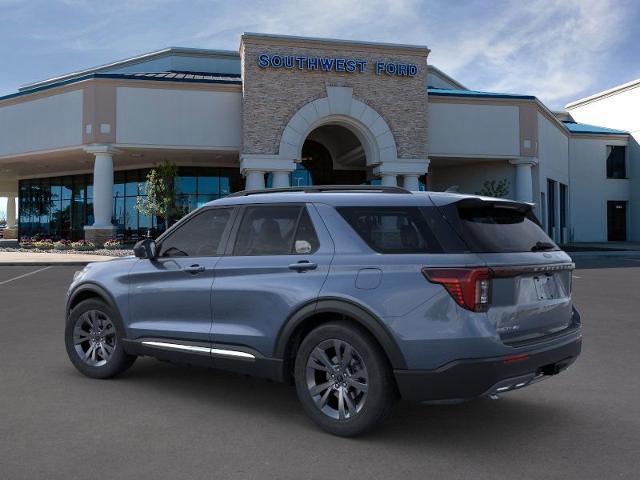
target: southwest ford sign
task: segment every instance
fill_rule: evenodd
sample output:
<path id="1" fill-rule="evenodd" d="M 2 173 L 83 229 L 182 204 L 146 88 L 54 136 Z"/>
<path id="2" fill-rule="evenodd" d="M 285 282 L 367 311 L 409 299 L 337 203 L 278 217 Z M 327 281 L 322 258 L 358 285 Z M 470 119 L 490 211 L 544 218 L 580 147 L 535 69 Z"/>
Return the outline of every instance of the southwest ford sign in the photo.
<path id="1" fill-rule="evenodd" d="M 412 77 L 418 74 L 418 67 L 414 64 L 379 61 L 374 62 L 372 67 L 368 67 L 368 61 L 355 59 L 351 59 L 328 57 L 314 57 L 271 54 L 262 54 L 258 56 L 258 67 L 263 68 L 284 69 L 310 71 L 339 72 L 354 74 L 360 74 L 365 72 L 368 68 L 372 68 L 376 75 L 382 75 Z"/>

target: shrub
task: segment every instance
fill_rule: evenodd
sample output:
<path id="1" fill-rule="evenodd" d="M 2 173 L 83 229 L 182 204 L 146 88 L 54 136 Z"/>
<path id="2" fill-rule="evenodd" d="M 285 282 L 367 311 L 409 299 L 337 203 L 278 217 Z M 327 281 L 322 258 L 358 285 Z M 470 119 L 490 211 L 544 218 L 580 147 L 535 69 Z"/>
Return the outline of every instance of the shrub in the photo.
<path id="1" fill-rule="evenodd" d="M 54 248 L 53 240 L 49 239 L 45 239 L 43 240 L 37 240 L 33 242 L 33 246 L 38 249 L 45 250 L 49 250 Z"/>
<path id="2" fill-rule="evenodd" d="M 56 250 L 69 250 L 72 248 L 71 244 L 72 242 L 68 240 L 62 239 L 54 243 L 52 247 Z"/>
<path id="3" fill-rule="evenodd" d="M 35 248 L 31 237 L 21 237 L 19 242 L 19 246 L 24 249 L 31 249 Z"/>
<path id="4" fill-rule="evenodd" d="M 71 245 L 72 249 L 80 251 L 88 251 L 95 250 L 96 246 L 93 242 L 85 240 L 78 240 L 80 241 L 72 242 Z"/>
<path id="5" fill-rule="evenodd" d="M 122 242 L 116 239 L 109 239 L 104 242 L 104 248 L 108 250 L 117 250 L 122 248 Z"/>

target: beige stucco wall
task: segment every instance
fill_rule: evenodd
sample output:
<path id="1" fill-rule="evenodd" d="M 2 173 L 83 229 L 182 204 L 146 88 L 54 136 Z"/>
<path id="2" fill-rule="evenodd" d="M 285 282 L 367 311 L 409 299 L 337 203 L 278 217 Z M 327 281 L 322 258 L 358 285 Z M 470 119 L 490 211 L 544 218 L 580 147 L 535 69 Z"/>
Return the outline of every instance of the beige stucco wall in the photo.
<path id="1" fill-rule="evenodd" d="M 327 86 L 341 86 L 353 88 L 353 98 L 362 101 L 382 116 L 389 126 L 396 142 L 399 158 L 426 158 L 427 152 L 426 138 L 427 122 L 427 48 L 377 47 L 372 45 L 344 42 L 328 44 L 312 40 L 278 41 L 268 37 L 262 38 L 244 36 L 241 46 L 241 54 L 243 69 L 243 129 L 242 150 L 244 154 L 277 155 L 283 130 L 294 113 L 309 102 L 327 96 Z M 368 63 L 365 73 L 347 73 L 287 69 L 259 68 L 258 57 L 262 53 L 301 56 L 365 59 Z M 374 65 L 376 61 L 411 63 L 418 65 L 418 74 L 413 77 L 404 77 L 376 75 Z"/>
<path id="2" fill-rule="evenodd" d="M 445 103 L 441 101 L 429 103 L 429 130 L 428 134 L 429 152 L 432 156 L 443 155 L 463 157 L 467 155 L 506 156 L 514 158 L 520 156 L 519 135 L 519 107 L 515 105 L 500 105 L 461 103 L 456 100 Z"/>
<path id="3" fill-rule="evenodd" d="M 17 154 L 42 150 L 62 148 L 82 144 L 83 91 L 79 89 L 54 95 L 25 100 L 17 98 L 16 103 L 4 102 L 0 109 L 0 156 Z"/>
<path id="4" fill-rule="evenodd" d="M 117 145 L 140 145 L 196 147 L 238 151 L 240 146 L 241 116 L 241 95 L 239 91 L 218 91 L 186 89 L 117 87 Z"/>

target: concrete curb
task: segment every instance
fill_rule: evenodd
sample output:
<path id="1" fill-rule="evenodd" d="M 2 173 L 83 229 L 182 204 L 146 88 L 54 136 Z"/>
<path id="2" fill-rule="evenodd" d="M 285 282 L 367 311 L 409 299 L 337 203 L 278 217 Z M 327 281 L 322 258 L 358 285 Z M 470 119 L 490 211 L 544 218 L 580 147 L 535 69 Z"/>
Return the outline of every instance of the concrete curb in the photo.
<path id="1" fill-rule="evenodd" d="M 94 261 L 90 261 L 82 262 L 78 261 L 60 262 L 28 262 L 0 262 L 0 267 L 9 266 L 85 266 L 89 263 L 94 263 Z"/>
<path id="2" fill-rule="evenodd" d="M 593 251 L 571 252 L 565 252 L 572 258 L 577 258 L 600 257 L 621 257 L 640 258 L 640 251 L 636 250 L 620 250 L 618 251 Z"/>
<path id="3" fill-rule="evenodd" d="M 23 252 L 0 252 L 0 266 L 83 266 L 89 263 L 106 261 L 110 261 L 120 257 L 102 255 L 65 254 L 47 253 L 31 252 L 27 253 Z"/>

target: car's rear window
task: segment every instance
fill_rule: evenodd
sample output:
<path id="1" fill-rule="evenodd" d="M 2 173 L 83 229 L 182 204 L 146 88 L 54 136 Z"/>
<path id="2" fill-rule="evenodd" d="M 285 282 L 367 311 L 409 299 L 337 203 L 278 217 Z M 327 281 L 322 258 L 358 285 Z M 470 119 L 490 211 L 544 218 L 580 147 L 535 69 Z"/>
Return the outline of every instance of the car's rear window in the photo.
<path id="1" fill-rule="evenodd" d="M 461 201 L 444 207 L 443 211 L 447 219 L 472 251 L 478 253 L 496 253 L 558 250 L 558 247 L 543 230 L 530 207 L 525 205 L 505 202 L 489 202 L 475 199 Z"/>
<path id="2" fill-rule="evenodd" d="M 443 248 L 433 231 L 433 222 L 437 223 L 441 215 L 437 212 L 427 212 L 425 208 L 415 207 L 373 207 L 352 206 L 348 207 L 338 207 L 337 210 L 362 239 L 376 252 L 388 254 L 437 253 L 443 253 Z M 436 217 L 432 217 L 431 213 L 435 213 Z M 445 223 L 445 228 L 450 229 Z"/>

